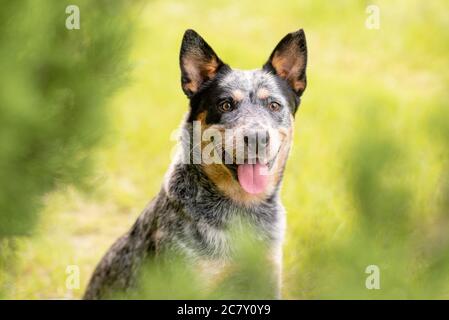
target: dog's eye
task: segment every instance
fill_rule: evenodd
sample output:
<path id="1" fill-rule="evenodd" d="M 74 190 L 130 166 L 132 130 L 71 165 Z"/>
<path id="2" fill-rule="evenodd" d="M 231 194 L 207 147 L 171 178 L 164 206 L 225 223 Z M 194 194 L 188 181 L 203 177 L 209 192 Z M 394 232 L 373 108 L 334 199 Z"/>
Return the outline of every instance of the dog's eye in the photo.
<path id="1" fill-rule="evenodd" d="M 269 105 L 269 109 L 272 111 L 279 111 L 281 107 L 281 105 L 279 103 L 275 102 L 271 102 Z"/>
<path id="2" fill-rule="evenodd" d="M 227 101 L 224 101 L 218 104 L 218 109 L 222 112 L 228 112 L 232 110 L 232 106 L 231 102 Z"/>

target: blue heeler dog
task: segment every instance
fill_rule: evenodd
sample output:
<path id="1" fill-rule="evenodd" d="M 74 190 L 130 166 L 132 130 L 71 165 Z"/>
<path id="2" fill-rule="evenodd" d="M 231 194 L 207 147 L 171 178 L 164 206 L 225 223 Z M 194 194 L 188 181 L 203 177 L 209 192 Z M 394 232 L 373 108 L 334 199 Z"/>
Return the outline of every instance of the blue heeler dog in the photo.
<path id="1" fill-rule="evenodd" d="M 181 151 L 173 162 L 158 196 L 152 200 L 129 231 L 115 242 L 98 265 L 91 278 L 84 299 L 98 299 L 111 297 L 120 292 L 130 292 L 137 284 L 138 272 L 145 259 L 154 257 L 170 249 L 182 253 L 201 274 L 215 276 L 232 263 L 229 253 L 233 240 L 229 231 L 231 220 L 242 217 L 248 220 L 268 249 L 273 279 L 273 297 L 280 297 L 282 246 L 286 221 L 285 211 L 280 201 L 280 187 L 284 169 L 292 141 L 294 117 L 300 103 L 300 98 L 306 87 L 306 74 L 307 52 L 305 35 L 302 29 L 285 36 L 274 49 L 268 60 L 261 69 L 248 71 L 232 69 L 219 58 L 208 44 L 194 30 L 187 30 L 184 35 L 180 53 L 180 60 L 182 89 L 191 102 L 186 118 L 182 123 Z M 201 138 L 199 142 L 194 140 L 198 133 Z"/>

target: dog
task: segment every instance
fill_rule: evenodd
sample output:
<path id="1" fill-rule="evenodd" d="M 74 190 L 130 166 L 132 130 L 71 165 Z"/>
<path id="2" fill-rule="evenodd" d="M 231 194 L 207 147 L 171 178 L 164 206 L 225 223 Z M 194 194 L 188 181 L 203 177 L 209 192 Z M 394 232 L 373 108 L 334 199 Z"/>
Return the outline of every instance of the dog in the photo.
<path id="1" fill-rule="evenodd" d="M 180 53 L 181 86 L 189 101 L 189 108 L 181 127 L 181 148 L 171 165 L 159 194 L 147 206 L 129 231 L 115 242 L 97 266 L 91 278 L 84 296 L 85 299 L 100 299 L 110 297 L 119 292 L 126 292 L 135 287 L 139 272 L 145 260 L 170 249 L 183 254 L 199 270 L 213 269 L 213 274 L 229 262 L 229 250 L 233 240 L 229 233 L 229 225 L 234 217 L 245 217 L 255 229 L 268 248 L 270 264 L 275 282 L 273 297 L 280 298 L 281 285 L 282 245 L 286 223 L 286 214 L 280 199 L 280 188 L 286 163 L 292 142 L 295 115 L 307 83 L 306 78 L 307 50 L 305 34 L 302 29 L 288 34 L 279 42 L 261 69 L 247 71 L 232 68 L 221 60 L 210 46 L 198 33 L 189 29 L 184 33 Z M 200 141 L 195 141 L 195 131 L 199 131 Z M 204 154 L 213 154 L 212 159 L 202 158 Z M 257 150 L 255 157 L 250 150 Z M 210 139 L 203 139 L 206 134 Z"/>

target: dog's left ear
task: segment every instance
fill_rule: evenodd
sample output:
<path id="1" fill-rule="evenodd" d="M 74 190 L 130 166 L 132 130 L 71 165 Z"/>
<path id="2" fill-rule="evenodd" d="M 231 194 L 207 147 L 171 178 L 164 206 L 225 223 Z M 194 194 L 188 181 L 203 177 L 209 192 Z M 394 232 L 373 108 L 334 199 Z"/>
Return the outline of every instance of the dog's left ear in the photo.
<path id="1" fill-rule="evenodd" d="M 287 34 L 274 49 L 269 59 L 264 66 L 264 70 L 273 72 L 285 80 L 286 80 L 298 97 L 301 96 L 306 87 L 306 76 L 307 54 L 306 38 L 303 29 L 301 29 L 295 32 Z"/>
<path id="2" fill-rule="evenodd" d="M 220 68 L 226 65 L 218 58 L 218 57 L 213 50 L 200 35 L 193 30 L 189 29 L 184 34 L 181 47 L 180 56 L 181 79 L 183 92 L 190 98 L 198 91 L 203 83 L 214 78 L 217 74 Z"/>

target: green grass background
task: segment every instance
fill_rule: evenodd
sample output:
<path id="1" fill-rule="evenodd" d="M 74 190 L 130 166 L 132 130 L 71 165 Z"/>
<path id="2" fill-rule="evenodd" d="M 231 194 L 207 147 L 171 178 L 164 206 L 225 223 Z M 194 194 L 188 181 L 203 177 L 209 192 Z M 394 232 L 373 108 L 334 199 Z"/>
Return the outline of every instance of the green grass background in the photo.
<path id="1" fill-rule="evenodd" d="M 95 167 L 88 190 L 80 191 L 71 187 L 62 188 L 46 196 L 42 215 L 34 236 L 18 240 L 17 265 L 10 273 L 6 298 L 80 298 L 96 264 L 112 242 L 129 228 L 146 204 L 159 190 L 175 144 L 172 136 L 188 107 L 188 102 L 181 89 L 178 55 L 184 29 L 193 28 L 205 38 L 223 60 L 235 68 L 252 69 L 261 67 L 277 43 L 286 33 L 304 28 L 309 46 L 308 86 L 296 118 L 294 146 L 286 170 L 282 196 L 288 215 L 288 226 L 284 251 L 284 298 L 449 298 L 449 215 L 447 201 L 448 151 L 449 9 L 447 1 L 262 1 L 235 1 L 150 1 L 138 7 L 135 30 L 129 34 L 133 42 L 131 57 L 132 69 L 129 81 L 110 101 L 107 109 L 109 129 L 94 155 Z M 365 289 L 365 268 L 373 263 L 381 269 L 381 290 Z M 366 8 L 370 3 L 380 7 L 380 30 L 370 30 L 365 27 Z M 79 265 L 81 272 L 81 289 L 66 289 L 66 265 Z"/>

